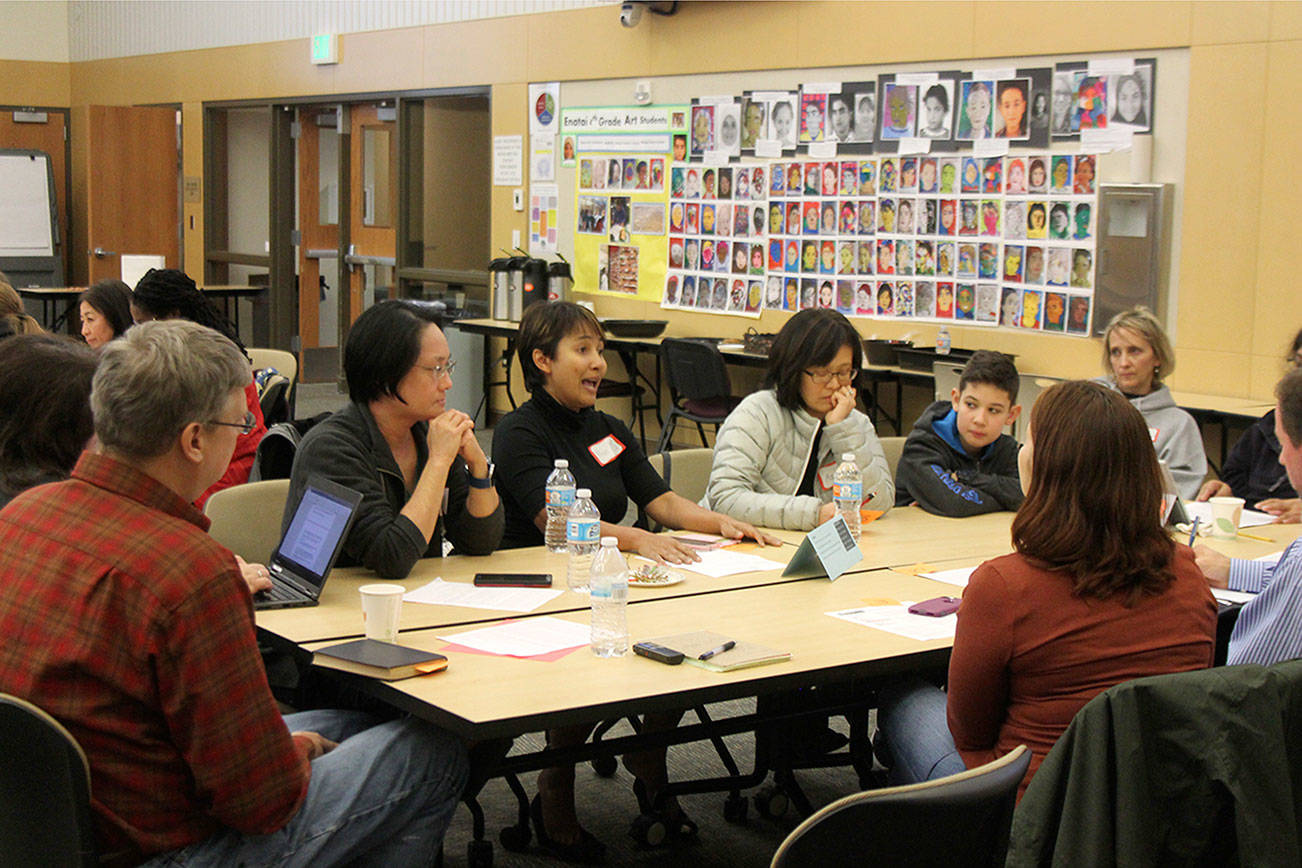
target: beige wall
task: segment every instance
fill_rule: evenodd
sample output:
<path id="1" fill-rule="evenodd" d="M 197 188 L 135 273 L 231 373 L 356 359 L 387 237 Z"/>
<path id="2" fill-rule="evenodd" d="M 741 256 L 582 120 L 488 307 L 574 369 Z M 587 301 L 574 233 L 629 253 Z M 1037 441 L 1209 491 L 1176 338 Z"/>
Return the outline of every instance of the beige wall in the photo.
<path id="1" fill-rule="evenodd" d="M 201 175 L 201 103 L 206 100 L 316 95 L 489 84 L 493 86 L 493 134 L 526 133 L 525 95 L 527 81 L 603 79 L 790 68 L 941 62 L 1003 57 L 1188 48 L 1186 171 L 1182 177 L 1176 314 L 1171 318 L 1180 364 L 1173 382 L 1180 389 L 1267 397 L 1278 374 L 1284 343 L 1302 322 L 1293 276 L 1292 230 L 1302 222 L 1293 176 L 1302 141 L 1302 3 L 1284 2 L 1062 2 L 861 2 L 684 3 L 671 19 L 647 15 L 638 29 L 623 29 L 609 7 L 343 36 L 339 66 L 315 69 L 307 63 L 304 40 L 63 65 L 0 62 L 0 100 L 21 103 L 183 103 L 186 175 Z M 1070 375 L 1092 375 L 1099 369 L 1094 342 L 999 331 L 975 333 L 954 329 L 956 346 L 984 340 L 1019 354 L 1025 367 Z M 526 230 L 525 214 L 512 211 L 510 189 L 492 189 L 493 247 L 509 244 L 512 229 Z M 674 329 L 698 333 L 720 330 L 719 318 L 674 312 Z M 190 204 L 184 214 L 197 218 L 194 232 L 187 229 L 186 257 L 192 268 L 202 259 L 200 209 Z M 656 305 L 601 299 L 600 312 L 659 316 Z M 891 324 L 871 323 L 863 328 L 890 335 Z M 780 326 L 781 314 L 760 320 L 765 329 Z M 1155 154 L 1170 146 L 1158 131 Z M 913 327 L 923 340 L 927 327 Z"/>

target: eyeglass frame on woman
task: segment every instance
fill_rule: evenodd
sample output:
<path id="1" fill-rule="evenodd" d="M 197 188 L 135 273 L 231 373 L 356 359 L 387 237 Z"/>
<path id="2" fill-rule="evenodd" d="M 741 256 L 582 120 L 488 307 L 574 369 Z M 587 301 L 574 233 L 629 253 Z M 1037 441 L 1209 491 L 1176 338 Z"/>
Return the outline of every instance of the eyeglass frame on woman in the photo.
<path id="1" fill-rule="evenodd" d="M 449 360 L 446 364 L 430 366 L 415 364 L 412 366 L 428 371 L 437 379 L 441 379 L 445 374 L 450 377 L 453 370 L 457 363 L 455 360 Z"/>
<path id="2" fill-rule="evenodd" d="M 839 382 L 843 382 L 847 385 L 854 382 L 860 371 L 858 368 L 852 368 L 847 370 L 838 372 L 828 371 L 816 373 L 807 369 L 802 372 L 809 377 L 813 383 L 820 386 L 825 386 L 835 379 Z"/>
<path id="3" fill-rule="evenodd" d="M 255 415 L 250 411 L 245 410 L 244 421 L 240 423 L 235 423 L 212 420 L 206 424 L 228 427 L 233 427 L 239 429 L 241 434 L 246 435 L 250 434 L 256 425 L 257 421 Z"/>

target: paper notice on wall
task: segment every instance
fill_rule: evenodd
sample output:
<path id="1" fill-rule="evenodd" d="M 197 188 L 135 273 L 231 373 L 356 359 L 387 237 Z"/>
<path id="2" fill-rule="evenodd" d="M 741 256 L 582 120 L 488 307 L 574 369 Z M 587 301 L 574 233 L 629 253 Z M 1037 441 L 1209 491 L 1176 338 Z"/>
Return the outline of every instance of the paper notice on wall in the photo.
<path id="1" fill-rule="evenodd" d="M 535 134 L 530 137 L 530 175 L 531 181 L 555 181 L 555 146 L 556 136 L 549 134 Z"/>
<path id="2" fill-rule="evenodd" d="M 558 128 L 559 106 L 559 82 L 529 84 L 529 103 L 530 131 L 534 134 L 555 134 Z"/>
<path id="3" fill-rule="evenodd" d="M 537 184 L 530 187 L 530 227 L 529 250 L 532 255 L 542 257 L 554 255 L 558 252 L 558 229 L 557 225 L 559 192 L 557 184 Z"/>
<path id="4" fill-rule="evenodd" d="M 520 186 L 523 182 L 523 135 L 518 135 L 494 136 L 493 171 L 493 185 L 498 186 Z"/>

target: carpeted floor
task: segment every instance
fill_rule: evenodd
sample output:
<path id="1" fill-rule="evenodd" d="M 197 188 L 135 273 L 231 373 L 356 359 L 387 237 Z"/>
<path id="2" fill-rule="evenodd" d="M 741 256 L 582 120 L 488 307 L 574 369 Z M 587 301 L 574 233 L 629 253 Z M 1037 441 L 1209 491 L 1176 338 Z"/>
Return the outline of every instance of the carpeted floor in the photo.
<path id="1" fill-rule="evenodd" d="M 761 868 L 768 865 L 777 846 L 801 820 L 793 807 L 778 819 L 761 818 L 751 804 L 745 823 L 731 823 L 723 817 L 724 793 L 684 796 L 679 802 L 700 828 L 696 841 L 648 849 L 639 846 L 627 833 L 638 812 L 631 776 L 621 766 L 609 779 L 600 777 L 585 763 L 576 772 L 576 806 L 583 825 L 607 847 L 606 864 L 674 868 L 690 865 L 705 868 Z M 493 845 L 494 865 L 509 868 L 528 866 L 558 866 L 566 864 L 542 854 L 533 839 L 527 852 L 509 852 L 497 838 L 502 828 L 515 823 L 518 803 L 503 780 L 490 781 L 481 794 L 480 803 L 485 810 L 487 834 Z M 798 782 L 816 808 L 859 789 L 856 775 L 850 767 L 797 771 Z M 669 758 L 670 780 L 698 779 L 725 774 L 724 767 L 708 741 L 670 748 Z M 445 838 L 444 865 L 469 866 L 467 846 L 472 836 L 471 814 L 463 807 L 459 809 Z M 753 736 L 739 735 L 724 739 L 744 774 L 753 766 Z M 710 706 L 711 716 L 722 717 L 753 709 L 753 700 Z M 535 750 L 542 744 L 540 733 L 518 738 L 512 751 Z M 521 777 L 531 798 L 536 791 L 534 772 Z M 845 720 L 834 719 L 831 726 L 844 732 Z M 748 798 L 754 790 L 743 790 Z"/>

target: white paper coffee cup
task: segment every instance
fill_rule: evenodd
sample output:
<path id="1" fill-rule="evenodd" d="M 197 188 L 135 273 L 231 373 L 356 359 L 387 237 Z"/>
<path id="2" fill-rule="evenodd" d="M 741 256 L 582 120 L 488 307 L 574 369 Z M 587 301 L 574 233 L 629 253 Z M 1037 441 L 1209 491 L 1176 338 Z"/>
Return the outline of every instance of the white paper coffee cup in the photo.
<path id="1" fill-rule="evenodd" d="M 1233 497 L 1211 497 L 1209 501 L 1212 513 L 1212 536 L 1223 539 L 1236 537 L 1238 533 L 1239 523 L 1245 502 L 1243 498 Z"/>
<path id="2" fill-rule="evenodd" d="M 402 585 L 377 583 L 362 586 L 359 590 L 361 597 L 366 638 L 396 644 L 398 637 L 402 599 L 405 589 Z"/>

